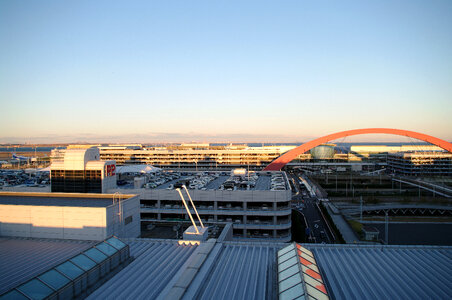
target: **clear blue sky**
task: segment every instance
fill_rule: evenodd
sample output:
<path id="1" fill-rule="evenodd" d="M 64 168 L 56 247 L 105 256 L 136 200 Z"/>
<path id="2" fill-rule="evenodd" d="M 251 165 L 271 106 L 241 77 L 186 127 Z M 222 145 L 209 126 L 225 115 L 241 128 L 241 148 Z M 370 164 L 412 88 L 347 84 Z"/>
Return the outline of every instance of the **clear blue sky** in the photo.
<path id="1" fill-rule="evenodd" d="M 452 141 L 452 1 L 398 0 L 368 1 L 94 1 L 15 1 L 0 0 L 0 142 L 117 141 L 300 141 L 342 130 L 371 127 L 390 127 L 418 131 Z"/>

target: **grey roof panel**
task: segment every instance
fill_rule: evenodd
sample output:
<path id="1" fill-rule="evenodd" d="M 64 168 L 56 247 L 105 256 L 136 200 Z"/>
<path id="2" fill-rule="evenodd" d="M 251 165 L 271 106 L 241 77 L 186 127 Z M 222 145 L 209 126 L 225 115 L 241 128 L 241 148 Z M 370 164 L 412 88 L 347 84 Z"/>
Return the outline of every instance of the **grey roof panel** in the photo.
<path id="1" fill-rule="evenodd" d="M 331 299 L 451 299 L 452 293 L 452 247 L 428 246 L 383 246 L 302 244 L 312 251 Z M 222 242 L 217 242 L 188 287 L 186 296 L 190 295 L 198 299 L 276 299 L 278 291 L 276 274 L 277 252 L 289 244 Z M 128 265 L 90 295 L 89 299 L 152 299 L 165 294 L 173 286 L 175 279 L 187 269 L 188 263 L 196 258 L 197 246 L 187 246 L 179 245 L 174 241 L 143 239 L 132 239 L 127 241 L 130 247 L 130 255 L 136 258 Z M 0 238 L 0 294 L 20 284 L 94 245 L 95 242 L 60 240 L 14 239 Z"/>
<path id="2" fill-rule="evenodd" d="M 173 277 L 190 256 L 196 248 L 196 246 L 185 246 L 172 242 L 144 240 L 142 241 L 132 241 L 128 243 L 130 248 L 131 256 L 135 257 L 134 261 L 89 296 L 88 299 L 154 299 L 158 296 Z"/>
<path id="3" fill-rule="evenodd" d="M 307 248 L 312 250 L 323 274 L 327 287 L 336 299 L 450 299 L 452 295 L 452 259 L 452 247 L 408 246 L 377 246 L 343 245 L 324 245 L 326 246 L 303 244 Z"/>
<path id="4" fill-rule="evenodd" d="M 0 238 L 0 294 L 1 294 L 36 276 L 52 267 L 81 252 L 93 246 L 96 242 L 85 241 L 38 239 L 12 238 Z"/>
<path id="5" fill-rule="evenodd" d="M 276 277 L 276 256 L 277 250 L 283 247 L 267 245 L 240 244 L 224 244 L 222 251 L 211 271 L 204 282 L 200 287 L 197 297 L 199 299 L 273 299 L 277 293 L 275 289 Z"/>

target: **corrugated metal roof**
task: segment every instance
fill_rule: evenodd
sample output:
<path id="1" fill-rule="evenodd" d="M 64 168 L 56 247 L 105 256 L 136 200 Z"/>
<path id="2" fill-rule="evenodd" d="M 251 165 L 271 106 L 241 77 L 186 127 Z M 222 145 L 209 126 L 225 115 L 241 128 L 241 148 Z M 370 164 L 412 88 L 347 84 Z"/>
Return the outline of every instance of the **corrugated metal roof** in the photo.
<path id="1" fill-rule="evenodd" d="M 205 277 L 196 295 L 196 299 L 273 299 L 277 296 L 276 279 L 276 252 L 284 246 L 277 244 L 267 244 L 229 243 L 225 242 L 209 273 Z"/>
<path id="2" fill-rule="evenodd" d="M 316 245 L 304 244 L 304 246 L 312 251 L 322 272 L 329 291 L 337 299 L 452 299 L 452 247 L 414 246 L 373 246 L 351 245 Z"/>
<path id="3" fill-rule="evenodd" d="M 170 241 L 137 240 L 128 242 L 130 249 L 130 255 L 136 257 L 134 261 L 89 296 L 88 299 L 155 299 L 172 279 L 196 248 L 198 246 L 192 246 L 178 245 L 177 243 Z"/>
<path id="4" fill-rule="evenodd" d="M 44 271 L 87 249 L 96 243 L 95 242 L 85 241 L 63 240 L 41 239 L 9 238 L 0 238 L 0 295 Z"/>
<path id="5" fill-rule="evenodd" d="M 176 241 L 145 239 L 133 239 L 126 241 L 130 247 L 130 254 L 136 259 L 90 295 L 89 299 L 149 299 L 169 297 L 177 294 L 186 299 L 276 299 L 278 295 L 277 276 L 277 251 L 288 245 L 280 243 L 219 242 L 211 241 L 212 247 L 196 246 L 178 245 Z M 303 246 L 312 251 L 329 294 L 334 299 L 452 299 L 452 247 L 428 246 L 374 246 L 352 245 L 323 245 L 303 244 Z M 82 241 L 22 239 L 0 238 L 0 292 L 4 292 L 78 253 L 90 247 L 95 243 Z"/>

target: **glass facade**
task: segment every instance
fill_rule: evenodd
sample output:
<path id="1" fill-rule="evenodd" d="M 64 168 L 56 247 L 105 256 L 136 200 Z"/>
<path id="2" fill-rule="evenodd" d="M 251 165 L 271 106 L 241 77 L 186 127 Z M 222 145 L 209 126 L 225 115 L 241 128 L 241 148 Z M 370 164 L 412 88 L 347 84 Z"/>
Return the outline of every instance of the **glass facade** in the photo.
<path id="1" fill-rule="evenodd" d="M 101 170 L 51 170 L 51 192 L 61 192 L 84 193 L 102 193 L 101 174 Z"/>

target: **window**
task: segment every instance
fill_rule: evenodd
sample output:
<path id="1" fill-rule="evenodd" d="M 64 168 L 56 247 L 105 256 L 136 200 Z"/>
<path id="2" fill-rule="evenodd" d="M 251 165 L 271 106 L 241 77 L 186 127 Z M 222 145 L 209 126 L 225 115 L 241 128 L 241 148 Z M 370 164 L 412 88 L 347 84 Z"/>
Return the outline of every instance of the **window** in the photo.
<path id="1" fill-rule="evenodd" d="M 132 222 L 133 221 L 133 217 L 131 216 L 129 216 L 125 218 L 125 225 L 126 225 Z"/>

